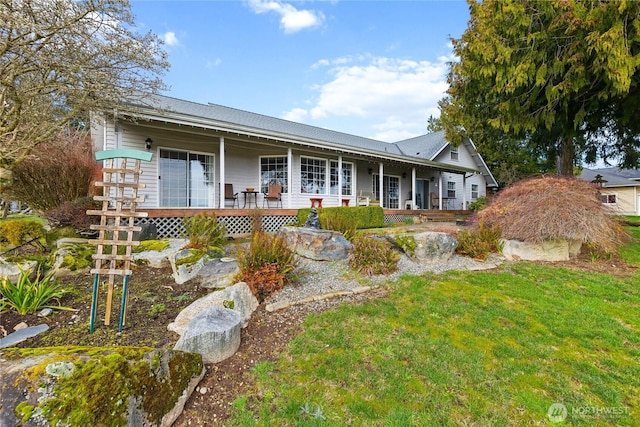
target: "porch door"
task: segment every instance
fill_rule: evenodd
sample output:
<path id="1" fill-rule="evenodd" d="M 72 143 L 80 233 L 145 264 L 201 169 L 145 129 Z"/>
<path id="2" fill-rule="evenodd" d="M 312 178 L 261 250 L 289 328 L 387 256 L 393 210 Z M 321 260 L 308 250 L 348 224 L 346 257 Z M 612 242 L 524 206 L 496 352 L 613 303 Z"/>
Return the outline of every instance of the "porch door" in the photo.
<path id="1" fill-rule="evenodd" d="M 160 207 L 214 207 L 214 157 L 209 155 L 179 151 L 165 150 L 161 149 L 159 159 L 159 173 Z"/>
<path id="2" fill-rule="evenodd" d="M 400 202 L 399 198 L 400 192 L 400 178 L 396 176 L 383 176 L 383 191 L 382 198 L 380 197 L 379 186 L 379 174 L 373 174 L 373 192 L 376 199 L 381 200 L 384 207 L 392 209 L 398 209 Z"/>
<path id="3" fill-rule="evenodd" d="M 429 208 L 428 204 L 429 186 L 429 180 L 416 179 L 416 204 L 418 209 L 425 209 Z"/>

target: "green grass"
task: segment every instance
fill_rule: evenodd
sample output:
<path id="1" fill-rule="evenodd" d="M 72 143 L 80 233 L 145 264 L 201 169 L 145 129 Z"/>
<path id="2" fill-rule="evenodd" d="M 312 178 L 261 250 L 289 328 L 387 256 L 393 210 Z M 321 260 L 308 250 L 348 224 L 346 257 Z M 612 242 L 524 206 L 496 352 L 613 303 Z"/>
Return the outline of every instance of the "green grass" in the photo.
<path id="1" fill-rule="evenodd" d="M 228 425 L 365 426 L 435 426 L 458 425 L 494 426 L 521 425 L 633 425 L 640 416 L 640 274 L 624 277 L 591 273 L 529 263 L 508 264 L 497 271 L 458 272 L 420 277 L 405 276 L 394 284 L 390 297 L 357 306 L 347 305 L 307 319 L 304 332 L 294 339 L 288 350 L 277 363 L 261 363 L 255 369 L 256 385 L 254 393 L 236 400 L 234 416 Z M 568 408 L 568 418 L 562 423 L 551 423 L 547 417 L 548 408 L 558 401 Z M 623 258 L 640 266 L 640 245 L 636 242 L 623 251 Z"/>

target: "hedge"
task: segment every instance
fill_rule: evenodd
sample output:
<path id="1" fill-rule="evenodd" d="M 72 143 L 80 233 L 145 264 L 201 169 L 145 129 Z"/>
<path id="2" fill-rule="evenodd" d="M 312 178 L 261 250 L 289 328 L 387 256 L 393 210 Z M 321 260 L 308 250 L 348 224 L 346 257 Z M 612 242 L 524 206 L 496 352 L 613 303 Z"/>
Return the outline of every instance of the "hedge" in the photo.
<path id="1" fill-rule="evenodd" d="M 356 207 L 337 207 L 317 208 L 317 210 L 321 226 L 326 223 L 326 218 L 341 216 L 350 219 L 355 219 L 357 229 L 378 228 L 384 226 L 384 210 L 379 206 L 358 206 Z M 298 210 L 297 217 L 298 221 L 298 225 L 303 225 L 309 214 L 312 208 L 303 208 Z"/>

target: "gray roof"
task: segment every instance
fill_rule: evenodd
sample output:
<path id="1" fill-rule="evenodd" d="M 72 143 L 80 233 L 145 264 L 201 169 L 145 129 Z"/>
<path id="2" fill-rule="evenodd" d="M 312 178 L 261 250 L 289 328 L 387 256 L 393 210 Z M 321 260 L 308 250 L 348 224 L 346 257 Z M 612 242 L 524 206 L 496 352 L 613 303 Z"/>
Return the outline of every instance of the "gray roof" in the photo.
<path id="1" fill-rule="evenodd" d="M 148 96 L 148 106 L 159 108 L 168 112 L 200 119 L 206 119 L 220 123 L 225 123 L 231 127 L 239 126 L 263 130 L 294 137 L 301 137 L 387 153 L 399 155 L 403 154 L 395 144 L 385 142 L 295 122 L 215 104 L 203 104 L 160 95 Z"/>
<path id="2" fill-rule="evenodd" d="M 578 177 L 583 180 L 592 181 L 596 179 L 596 175 L 600 175 L 605 182 L 603 183 L 603 187 L 635 186 L 640 185 L 640 181 L 637 180 L 640 177 L 640 172 L 637 170 L 621 170 L 616 167 L 612 168 L 590 169 L 583 169 Z M 634 180 L 634 176 L 636 180 Z"/>
<path id="3" fill-rule="evenodd" d="M 404 155 L 421 158 L 429 160 L 433 160 L 448 144 L 444 136 L 444 131 L 440 131 L 400 141 L 395 143 Z"/>

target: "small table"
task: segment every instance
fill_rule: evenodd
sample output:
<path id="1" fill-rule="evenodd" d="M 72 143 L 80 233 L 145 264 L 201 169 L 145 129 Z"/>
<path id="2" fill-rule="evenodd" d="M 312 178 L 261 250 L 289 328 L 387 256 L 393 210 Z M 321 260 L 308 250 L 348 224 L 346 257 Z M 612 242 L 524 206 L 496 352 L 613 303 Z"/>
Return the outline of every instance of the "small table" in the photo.
<path id="1" fill-rule="evenodd" d="M 243 207 L 244 209 L 247 205 L 247 201 L 249 205 L 249 207 L 251 207 L 252 197 L 253 197 L 254 208 L 255 207 L 257 207 L 257 197 L 258 191 L 241 191 L 244 197 L 244 203 Z"/>
<path id="2" fill-rule="evenodd" d="M 322 204 L 323 198 L 310 198 L 311 206 L 312 208 L 316 207 L 316 203 L 318 208 L 322 208 Z"/>
<path id="3" fill-rule="evenodd" d="M 342 206 L 344 206 L 348 207 L 350 202 L 350 199 L 342 199 L 341 202 Z"/>

